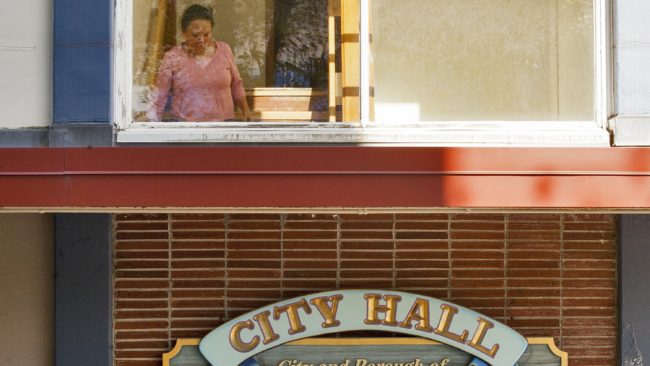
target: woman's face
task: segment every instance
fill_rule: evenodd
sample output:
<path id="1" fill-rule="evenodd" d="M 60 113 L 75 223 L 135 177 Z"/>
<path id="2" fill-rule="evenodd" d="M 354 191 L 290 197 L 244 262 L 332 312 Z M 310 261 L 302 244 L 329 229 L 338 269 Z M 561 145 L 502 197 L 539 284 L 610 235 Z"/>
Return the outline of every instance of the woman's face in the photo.
<path id="1" fill-rule="evenodd" d="M 195 55 L 201 55 L 205 54 L 206 49 L 211 40 L 211 35 L 212 27 L 210 21 L 201 19 L 197 19 L 190 22 L 186 30 L 182 33 L 184 38 L 186 47 Z"/>

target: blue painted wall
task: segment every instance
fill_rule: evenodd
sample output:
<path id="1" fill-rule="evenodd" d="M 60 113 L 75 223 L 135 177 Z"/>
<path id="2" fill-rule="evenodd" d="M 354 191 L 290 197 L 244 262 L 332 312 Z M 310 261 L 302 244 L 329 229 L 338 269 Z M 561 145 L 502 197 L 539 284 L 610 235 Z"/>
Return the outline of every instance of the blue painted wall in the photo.
<path id="1" fill-rule="evenodd" d="M 113 0 L 55 0 L 54 5 L 54 58 L 53 62 L 54 74 L 54 123 L 88 122 L 105 123 L 111 122 L 111 89 L 112 19 L 114 7 Z"/>
<path id="2" fill-rule="evenodd" d="M 111 290 L 112 286 L 111 215 L 105 214 L 56 214 L 55 222 L 55 366 L 112 366 L 112 303 Z"/>
<path id="3" fill-rule="evenodd" d="M 106 214 L 55 214 L 55 366 L 83 366 L 87 365 L 112 366 L 112 304 L 111 295 L 112 267 L 111 216 Z M 49 146 L 111 146 L 112 140 L 111 118 L 112 30 L 113 0 L 55 0 L 54 5 L 54 50 L 53 71 L 54 77 L 53 110 L 55 126 L 49 130 Z"/>

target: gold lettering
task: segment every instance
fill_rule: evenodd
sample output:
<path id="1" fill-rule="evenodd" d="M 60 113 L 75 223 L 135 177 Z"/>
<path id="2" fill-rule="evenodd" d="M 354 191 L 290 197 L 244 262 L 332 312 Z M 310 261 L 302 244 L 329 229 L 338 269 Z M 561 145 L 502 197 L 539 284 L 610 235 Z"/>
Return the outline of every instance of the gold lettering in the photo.
<path id="1" fill-rule="evenodd" d="M 406 317 L 403 322 L 398 325 L 403 328 L 410 329 L 413 321 L 417 321 L 418 323 L 415 327 L 416 330 L 427 332 L 433 332 L 433 329 L 430 324 L 429 315 L 429 303 L 426 299 L 417 298 L 414 302 Z"/>
<path id="2" fill-rule="evenodd" d="M 280 338 L 278 334 L 275 333 L 269 320 L 270 311 L 266 310 L 266 311 L 260 313 L 254 316 L 253 318 L 258 324 L 261 330 L 264 337 L 263 344 L 268 344 Z"/>
<path id="3" fill-rule="evenodd" d="M 467 330 L 463 330 L 460 335 L 454 333 L 449 330 L 451 324 L 453 320 L 454 315 L 458 313 L 458 309 L 454 307 L 447 304 L 443 304 L 440 306 L 443 311 L 439 322 L 434 332 L 436 334 L 452 340 L 456 341 L 464 344 L 469 334 Z"/>
<path id="4" fill-rule="evenodd" d="M 248 352 L 254 349 L 259 343 L 259 336 L 254 336 L 250 342 L 244 342 L 241 338 L 241 334 L 242 329 L 246 329 L 253 330 L 255 326 L 251 320 L 246 321 L 238 322 L 231 328 L 229 339 L 232 347 L 236 350 L 243 353 Z"/>
<path id="5" fill-rule="evenodd" d="M 301 322 L 299 315 L 298 310 L 302 308 L 306 314 L 311 314 L 311 309 L 305 299 L 300 299 L 302 300 L 279 307 L 276 306 L 274 309 L 274 319 L 278 321 L 282 313 L 286 313 L 289 321 L 290 328 L 287 332 L 291 335 L 303 332 L 307 329 L 304 326 Z"/>
<path id="6" fill-rule="evenodd" d="M 314 305 L 320 313 L 325 321 L 321 324 L 322 328 L 326 328 L 335 327 L 340 325 L 340 321 L 336 320 L 336 316 L 338 308 L 338 303 L 343 299 L 343 295 L 338 294 L 327 297 L 312 298 L 309 302 Z M 331 302 L 331 308 L 327 303 Z"/>
<path id="7" fill-rule="evenodd" d="M 379 325 L 396 326 L 399 324 L 396 320 L 396 313 L 397 303 L 402 300 L 401 296 L 395 295 L 384 295 L 383 298 L 386 302 L 386 305 L 379 305 L 379 300 L 383 297 L 379 294 L 365 294 L 364 297 L 367 301 L 367 316 L 363 323 L 370 325 Z M 379 320 L 378 317 L 379 313 L 385 313 L 384 320 Z"/>
<path id="8" fill-rule="evenodd" d="M 440 361 L 442 362 L 438 363 L 433 363 L 429 366 L 446 366 L 450 361 L 449 357 L 444 359 Z"/>
<path id="9" fill-rule="evenodd" d="M 485 319 L 479 317 L 477 319 L 479 324 L 475 333 L 471 341 L 467 343 L 469 346 L 493 358 L 494 358 L 500 347 L 500 344 L 494 344 L 491 349 L 489 349 L 482 345 L 486 334 L 488 330 L 494 327 L 493 323 Z"/>

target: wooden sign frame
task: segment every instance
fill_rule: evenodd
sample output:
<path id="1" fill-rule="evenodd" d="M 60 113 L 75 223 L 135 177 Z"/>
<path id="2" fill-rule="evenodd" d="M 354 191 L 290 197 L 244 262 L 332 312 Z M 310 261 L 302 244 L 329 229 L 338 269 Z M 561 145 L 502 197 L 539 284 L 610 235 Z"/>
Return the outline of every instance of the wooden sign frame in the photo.
<path id="1" fill-rule="evenodd" d="M 343 345 L 347 346 L 362 345 L 388 345 L 392 346 L 409 345 L 438 345 L 442 343 L 422 338 L 405 338 L 401 337 L 395 338 L 378 338 L 311 338 L 303 339 L 286 343 L 286 345 L 293 346 L 330 346 Z M 555 343 L 553 337 L 531 337 L 527 339 L 529 345 L 547 345 L 551 353 L 560 358 L 561 362 L 561 366 L 568 366 L 568 353 L 559 349 Z M 168 352 L 163 354 L 162 366 L 169 366 L 172 359 L 180 353 L 182 348 L 186 346 L 194 346 L 198 347 L 201 339 L 197 338 L 185 338 L 183 339 L 178 339 L 173 349 Z"/>

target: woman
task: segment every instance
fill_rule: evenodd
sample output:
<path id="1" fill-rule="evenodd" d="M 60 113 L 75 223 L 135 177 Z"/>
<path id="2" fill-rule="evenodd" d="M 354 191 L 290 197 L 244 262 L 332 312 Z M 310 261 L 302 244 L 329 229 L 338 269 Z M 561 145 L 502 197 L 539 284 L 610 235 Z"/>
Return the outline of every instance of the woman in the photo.
<path id="1" fill-rule="evenodd" d="M 250 121 L 251 117 L 242 82 L 231 50 L 227 43 L 213 40 L 211 36 L 214 20 L 211 10 L 200 5 L 191 5 L 184 12 L 181 21 L 182 35 L 185 41 L 166 53 L 157 76 L 156 92 L 150 118 L 154 121 L 161 121 L 169 98 L 171 95 L 171 112 L 174 121 L 226 121 L 234 119 L 234 107 L 235 103 L 241 110 L 245 121 Z"/>

